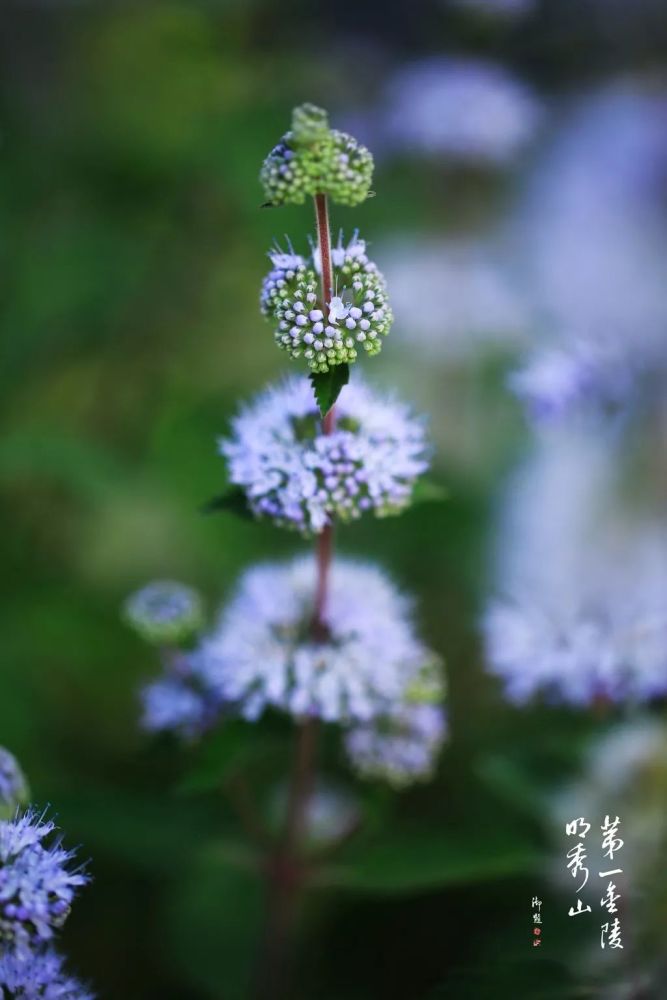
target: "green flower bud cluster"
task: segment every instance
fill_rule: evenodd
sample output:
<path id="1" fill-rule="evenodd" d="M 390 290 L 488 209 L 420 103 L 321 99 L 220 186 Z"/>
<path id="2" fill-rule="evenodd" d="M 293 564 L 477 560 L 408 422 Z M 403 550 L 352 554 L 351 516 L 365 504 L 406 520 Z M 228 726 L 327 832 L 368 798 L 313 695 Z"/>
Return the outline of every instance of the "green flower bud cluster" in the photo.
<path id="1" fill-rule="evenodd" d="M 355 362 L 360 348 L 372 356 L 381 350 L 383 337 L 387 335 L 393 322 L 393 314 L 388 301 L 384 277 L 367 255 L 364 241 L 355 236 L 346 247 L 340 242 L 332 251 L 333 279 L 336 292 L 325 312 L 318 297 L 320 264 L 319 251 L 314 250 L 308 260 L 293 253 L 272 252 L 269 256 L 273 265 L 263 284 L 261 298 L 262 312 L 277 324 L 274 337 L 277 344 L 294 358 L 304 357 L 314 372 L 326 373 L 334 365 Z"/>
<path id="2" fill-rule="evenodd" d="M 129 597 L 124 608 L 124 615 L 128 623 L 149 643 L 160 646 L 185 646 L 194 640 L 203 625 L 203 608 L 199 594 L 191 588 L 174 581 L 154 581 Z"/>
<path id="3" fill-rule="evenodd" d="M 342 205 L 354 206 L 364 201 L 369 195 L 373 172 L 373 159 L 369 150 L 348 134 L 329 128 L 326 112 L 312 105 L 307 104 L 296 108 L 293 113 L 292 129 L 284 135 L 265 160 L 259 175 L 268 203 L 273 206 L 288 204 L 303 204 L 308 197 L 324 193 Z"/>

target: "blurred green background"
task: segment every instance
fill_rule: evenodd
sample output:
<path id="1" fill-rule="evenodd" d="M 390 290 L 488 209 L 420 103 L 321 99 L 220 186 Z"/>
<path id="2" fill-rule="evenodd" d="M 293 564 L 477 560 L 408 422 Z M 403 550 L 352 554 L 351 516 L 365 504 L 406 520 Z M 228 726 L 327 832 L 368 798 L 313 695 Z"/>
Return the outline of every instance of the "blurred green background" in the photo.
<path id="1" fill-rule="evenodd" d="M 70 842 L 81 843 L 95 881 L 76 907 L 63 939 L 73 965 L 104 998 L 198 1000 L 241 997 L 258 927 L 259 892 L 252 875 L 227 863 L 243 840 L 226 803 L 214 789 L 197 795 L 182 787 L 190 754 L 144 737 L 137 726 L 137 688 L 158 666 L 119 619 L 126 594 L 152 577 L 179 578 L 202 589 L 214 608 L 248 563 L 302 547 L 296 536 L 198 511 L 225 484 L 215 444 L 239 402 L 288 369 L 258 311 L 258 291 L 272 238 L 288 233 L 300 243 L 313 228 L 310 209 L 260 210 L 259 163 L 287 126 L 291 106 L 307 99 L 327 106 L 335 124 L 378 94 L 389 71 L 407 60 L 452 51 L 497 57 L 520 71 L 549 101 L 617 68 L 650 62 L 660 50 L 665 30 L 611 37 L 572 3 L 546 4 L 521 23 L 490 22 L 444 4 L 328 4 L 245 2 L 24 3 L 4 5 L 2 120 L 0 143 L 3 334 L 0 401 L 4 424 L 0 455 L 4 547 L 0 740 L 20 757 L 39 803 L 51 803 Z M 508 351 L 433 369 L 398 324 L 371 374 L 428 409 L 438 448 L 433 476 L 448 487 L 450 499 L 383 522 L 367 520 L 340 533 L 341 549 L 377 558 L 418 598 L 426 639 L 447 659 L 452 736 L 436 780 L 388 805 L 367 793 L 383 818 L 373 836 L 355 848 L 310 900 L 300 961 L 298 996 L 323 1000 L 509 996 L 568 996 L 573 929 L 550 887 L 540 792 L 569 773 L 588 734 L 604 723 L 563 710 L 519 712 L 503 705 L 497 685 L 482 672 L 477 625 L 486 584 L 490 516 L 501 482 L 529 437 L 519 409 L 504 388 Z M 410 157 L 379 161 L 374 198 L 358 209 L 334 210 L 333 226 L 358 227 L 371 242 L 474 231 L 521 183 L 518 172 L 460 171 Z M 544 898 L 545 940 L 539 961 L 531 952 L 531 897 Z M 279 764 L 290 748 L 279 729 Z"/>

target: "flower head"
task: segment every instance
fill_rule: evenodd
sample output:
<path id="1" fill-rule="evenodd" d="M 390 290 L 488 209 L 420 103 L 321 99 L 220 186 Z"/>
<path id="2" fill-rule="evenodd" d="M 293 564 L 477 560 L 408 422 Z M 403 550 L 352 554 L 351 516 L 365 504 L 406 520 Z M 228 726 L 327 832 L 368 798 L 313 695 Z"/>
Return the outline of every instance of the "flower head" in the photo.
<path id="1" fill-rule="evenodd" d="M 641 701 L 667 694 L 667 532 L 660 518 L 626 506 L 620 497 L 615 450 L 596 433 L 582 434 L 582 428 L 558 427 L 558 434 L 545 436 L 535 454 L 518 475 L 501 522 L 499 571 L 495 594 L 489 602 L 483 624 L 490 670 L 503 679 L 508 698 L 521 704 L 540 692 L 552 700 L 585 706 L 599 699 Z"/>
<path id="2" fill-rule="evenodd" d="M 5 1000 L 11 1000 L 15 998 L 23 1000 L 93 1000 L 93 995 L 78 981 L 68 975 L 64 968 L 62 958 L 50 948 L 40 948 L 23 957 L 7 952 L 0 953 L 0 996 Z"/>
<path id="3" fill-rule="evenodd" d="M 155 581 L 142 588 L 128 599 L 124 609 L 126 619 L 144 639 L 155 645 L 176 645 L 188 641 L 201 627 L 203 614 L 201 600 L 196 591 L 180 583 L 171 581 Z"/>
<path id="4" fill-rule="evenodd" d="M 25 803 L 29 796 L 27 783 L 24 775 L 15 757 L 5 748 L 0 747 L 0 817 L 4 812 L 11 815 L 17 806 Z"/>
<path id="5" fill-rule="evenodd" d="M 574 104 L 541 158 L 520 204 L 514 233 L 523 250 L 524 280 L 534 303 L 534 313 L 546 330 L 541 344 L 513 380 L 514 387 L 536 417 L 593 411 L 664 396 L 667 373 L 667 304 L 662 263 L 667 252 L 662 200 L 667 173 L 667 135 L 664 124 L 667 107 L 666 91 L 623 80 L 604 85 Z"/>
<path id="6" fill-rule="evenodd" d="M 395 146 L 428 155 L 443 156 L 459 162 L 503 165 L 511 161 L 533 135 L 540 115 L 538 103 L 529 89 L 510 75 L 502 66 L 482 60 L 435 57 L 402 67 L 390 82 L 387 94 L 386 130 L 388 138 Z"/>
<path id="7" fill-rule="evenodd" d="M 435 768 L 438 754 L 446 735 L 446 726 L 444 712 L 440 706 L 427 703 L 407 703 L 389 716 L 351 727 L 345 738 L 345 747 L 350 763 L 363 778 L 383 780 L 398 789 L 416 782 L 430 780 Z"/>
<path id="8" fill-rule="evenodd" d="M 167 675 L 146 685 L 141 692 L 141 697 L 143 709 L 142 724 L 145 729 L 154 733 L 171 731 L 187 739 L 191 739 L 205 731 L 215 716 L 214 703 L 211 693 L 202 688 L 194 671 L 189 677 L 176 677 Z"/>
<path id="9" fill-rule="evenodd" d="M 152 733 L 163 733 L 170 732 L 188 741 L 196 739 L 209 729 L 218 719 L 221 707 L 217 693 L 210 685 L 200 669 L 200 647 L 196 644 L 193 648 L 183 649 L 166 648 L 161 650 L 162 675 L 145 685 L 141 691 L 142 714 L 141 723 L 144 729 Z"/>
<path id="10" fill-rule="evenodd" d="M 74 854 L 63 849 L 58 839 L 46 847 L 45 842 L 55 830 L 54 824 L 31 810 L 13 820 L 0 822 L 0 942 L 23 956 L 33 944 L 50 940 L 55 930 L 61 927 L 68 915 L 76 890 L 90 880 L 81 870 L 70 870 L 69 866 Z"/>
<path id="11" fill-rule="evenodd" d="M 220 441 L 220 450 L 228 461 L 230 480 L 245 489 L 250 507 L 256 514 L 307 534 L 320 532 L 333 516 L 344 521 L 359 517 L 366 510 L 381 516 L 401 511 L 409 502 L 416 478 L 429 466 L 424 422 L 400 402 L 381 397 L 361 382 L 349 385 L 338 401 L 336 429 L 324 436 L 307 378 L 298 376 L 264 392 L 234 419 L 231 437 Z"/>
<path id="12" fill-rule="evenodd" d="M 303 204 L 306 198 L 320 193 L 328 195 L 341 204 L 353 206 L 368 198 L 373 172 L 373 160 L 369 151 L 348 134 L 329 128 L 326 112 L 312 105 L 302 105 L 294 110 L 291 130 L 284 135 L 265 160 L 260 175 L 266 198 L 271 205 L 292 204 Z"/>
<path id="13" fill-rule="evenodd" d="M 244 717 L 254 719 L 270 706 L 299 716 L 308 715 L 331 721 L 365 720 L 389 712 L 431 656 L 414 634 L 409 602 L 375 566 L 337 558 L 331 566 L 325 618 L 326 638 L 315 638 L 312 627 L 316 584 L 316 566 L 312 556 L 281 564 L 263 564 L 245 573 L 212 634 L 202 643 L 200 668 L 222 701 L 233 702 Z"/>
<path id="14" fill-rule="evenodd" d="M 333 845 L 348 836 L 358 825 L 361 818 L 359 801 L 347 790 L 325 780 L 318 780 L 307 799 L 304 814 L 304 837 L 307 847 L 319 849 Z M 271 826 L 277 833 L 284 829 L 289 803 L 288 788 L 286 784 L 281 784 L 274 789 L 268 805 L 268 817 Z"/>
<path id="15" fill-rule="evenodd" d="M 278 250 L 269 254 L 273 266 L 262 285 L 261 306 L 264 313 L 276 326 L 274 338 L 278 346 L 295 358 L 304 357 L 314 372 L 326 372 L 333 366 L 354 361 L 362 347 L 371 357 L 381 350 L 383 336 L 387 335 L 393 322 L 393 315 L 388 300 L 384 277 L 366 253 L 366 243 L 355 235 L 346 246 L 341 238 L 332 252 L 333 279 L 336 292 L 325 312 L 319 298 L 319 251 L 313 250 L 308 258 Z"/>
<path id="16" fill-rule="evenodd" d="M 564 350 L 553 349 L 537 355 L 522 369 L 511 374 L 509 381 L 510 387 L 525 404 L 536 419 L 545 419 L 560 416 L 578 401 L 586 397 L 587 391 L 594 383 L 592 370 L 584 358 Z"/>

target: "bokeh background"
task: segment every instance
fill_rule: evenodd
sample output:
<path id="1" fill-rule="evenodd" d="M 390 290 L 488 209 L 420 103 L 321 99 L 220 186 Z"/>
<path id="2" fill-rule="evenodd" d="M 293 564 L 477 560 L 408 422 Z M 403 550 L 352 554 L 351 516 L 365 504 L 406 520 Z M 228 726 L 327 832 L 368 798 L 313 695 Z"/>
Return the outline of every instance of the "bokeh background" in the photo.
<path id="1" fill-rule="evenodd" d="M 80 842 L 94 876 L 63 936 L 73 966 L 108 1000 L 243 998 L 259 925 L 260 892 L 251 873 L 233 866 L 244 840 L 200 753 L 149 740 L 138 728 L 137 690 L 158 665 L 119 619 L 126 594 L 153 577 L 177 578 L 201 588 L 214 609 L 245 566 L 258 559 L 300 550 L 297 537 L 199 509 L 226 485 L 215 443 L 239 403 L 287 369 L 257 308 L 269 244 L 287 232 L 300 245 L 314 226 L 309 207 L 263 210 L 257 170 L 299 101 L 312 100 L 329 108 L 334 124 L 360 136 L 376 153 L 375 197 L 357 209 L 334 209 L 333 227 L 359 228 L 388 279 L 398 321 L 371 375 L 428 411 L 436 449 L 433 478 L 448 488 L 448 502 L 425 505 L 395 520 L 362 522 L 340 533 L 341 549 L 378 559 L 418 598 L 423 632 L 448 663 L 450 738 L 436 780 L 391 802 L 375 789 L 363 793 L 376 820 L 372 837 L 350 848 L 308 903 L 298 979 L 299 998 L 381 1000 L 451 997 L 660 996 L 657 943 L 626 948 L 611 971 L 617 994 L 587 953 L 597 944 L 597 925 L 571 926 L 568 892 L 552 874 L 566 848 L 550 797 L 589 768 L 590 747 L 618 725 L 620 710 L 605 706 L 516 708 L 485 668 L 480 623 L 510 551 L 528 547 L 538 564 L 569 545 L 586 558 L 591 506 L 574 542 L 559 502 L 587 482 L 592 454 L 570 428 L 574 456 L 530 484 L 532 517 L 526 530 L 504 511 L 527 463 L 557 464 L 567 444 L 536 427 L 507 381 L 544 344 L 614 332 L 629 355 L 664 342 L 667 148 L 667 12 L 659 0 L 469 0 L 424 4 L 280 4 L 259 0 L 115 3 L 9 0 L 3 6 L 0 154 L 3 341 L 0 375 L 3 572 L 0 740 L 20 757 L 39 803 L 52 803 L 70 842 Z M 664 421 L 652 421 L 653 434 L 614 440 L 614 455 L 632 456 L 634 492 L 664 499 Z M 654 715 L 650 827 L 661 850 L 664 738 Z M 280 727 L 257 765 L 261 777 L 287 765 L 289 745 Z M 631 931 L 664 915 L 664 883 L 656 900 L 640 900 Z M 533 952 L 531 898 L 543 898 L 543 945 Z M 636 751 L 640 720 L 616 746 L 620 768 Z M 594 454 L 606 449 L 607 428 L 585 426 Z M 555 410 L 569 389 L 547 370 Z M 666 880 L 656 860 L 650 884 Z M 568 588 L 567 568 L 553 586 Z"/>

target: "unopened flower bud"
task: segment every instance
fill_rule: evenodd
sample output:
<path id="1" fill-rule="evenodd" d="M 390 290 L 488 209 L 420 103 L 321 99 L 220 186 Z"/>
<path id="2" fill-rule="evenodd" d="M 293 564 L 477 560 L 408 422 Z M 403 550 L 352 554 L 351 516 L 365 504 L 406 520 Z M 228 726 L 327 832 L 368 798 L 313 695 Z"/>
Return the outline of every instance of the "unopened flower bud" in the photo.
<path id="1" fill-rule="evenodd" d="M 275 206 L 283 204 L 302 204 L 307 197 L 325 193 L 341 204 L 352 206 L 364 201 L 369 193 L 373 170 L 373 160 L 369 151 L 352 137 L 342 132 L 329 128 L 326 112 L 308 103 L 294 109 L 291 128 L 274 148 L 264 162 L 260 176 L 268 203 Z"/>
<path id="2" fill-rule="evenodd" d="M 180 583 L 171 581 L 156 581 L 141 589 L 130 597 L 124 607 L 125 619 L 144 639 L 152 644 L 165 646 L 182 645 L 192 640 L 203 624 L 203 612 L 201 600 L 196 591 Z"/>

